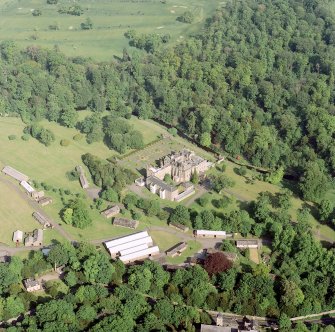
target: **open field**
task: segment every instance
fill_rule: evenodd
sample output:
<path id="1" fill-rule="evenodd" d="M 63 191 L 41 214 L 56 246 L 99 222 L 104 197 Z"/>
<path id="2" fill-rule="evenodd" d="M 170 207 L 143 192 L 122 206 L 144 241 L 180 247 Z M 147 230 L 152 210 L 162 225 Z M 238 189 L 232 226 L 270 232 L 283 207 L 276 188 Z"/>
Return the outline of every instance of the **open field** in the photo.
<path id="1" fill-rule="evenodd" d="M 250 254 L 250 260 L 257 264 L 259 264 L 259 254 L 258 249 L 254 248 L 250 248 L 249 250 Z"/>
<path id="2" fill-rule="evenodd" d="M 77 2 L 83 10 L 82 16 L 76 16 L 58 13 L 58 9 L 62 6 L 70 6 L 73 2 L 60 0 L 58 5 L 48 5 L 45 0 L 1 0 L 0 5 L 1 20 L 0 25 L 0 40 L 15 40 L 22 48 L 32 44 L 53 49 L 56 44 L 67 56 L 80 56 L 91 57 L 97 60 L 110 60 L 113 55 L 121 56 L 123 48 L 128 46 L 128 40 L 123 36 L 126 31 L 133 29 L 138 33 L 156 33 L 161 35 L 170 34 L 171 38 L 170 44 L 175 44 L 186 38 L 189 34 L 199 31 L 202 27 L 206 18 L 210 16 L 218 6 L 222 5 L 222 1 L 216 0 L 168 0 L 164 1 L 158 0 L 136 1 L 112 0 L 81 0 Z M 175 19 L 187 10 L 191 11 L 196 18 L 192 24 L 181 23 Z M 93 29 L 84 31 L 79 27 L 89 16 L 93 23 Z M 32 11 L 37 8 L 42 11 L 42 16 L 33 16 Z M 50 30 L 49 25 L 57 25 L 59 30 Z"/>
<path id="3" fill-rule="evenodd" d="M 0 227 L 0 242 L 9 245 L 14 246 L 14 243 L 12 242 L 13 232 L 17 230 L 21 230 L 27 232 L 31 232 L 40 225 L 32 218 L 32 214 L 34 211 L 25 200 L 21 198 L 19 194 L 9 186 L 1 182 L 0 183 Z"/>

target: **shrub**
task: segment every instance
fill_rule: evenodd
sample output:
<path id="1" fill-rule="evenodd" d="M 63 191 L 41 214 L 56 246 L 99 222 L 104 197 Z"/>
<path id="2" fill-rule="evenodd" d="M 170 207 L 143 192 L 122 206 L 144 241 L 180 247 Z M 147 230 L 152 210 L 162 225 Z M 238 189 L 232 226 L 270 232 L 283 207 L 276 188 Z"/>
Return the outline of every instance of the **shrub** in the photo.
<path id="1" fill-rule="evenodd" d="M 16 135 L 9 135 L 8 138 L 10 140 L 16 140 L 17 136 L 16 138 Z"/>
<path id="2" fill-rule="evenodd" d="M 84 135 L 82 134 L 75 134 L 77 135 L 73 136 L 73 140 L 75 141 L 79 141 L 83 139 L 84 137 Z"/>
<path id="3" fill-rule="evenodd" d="M 63 146 L 69 146 L 70 145 L 70 141 L 66 139 L 62 139 L 60 142 L 60 145 Z"/>
<path id="4" fill-rule="evenodd" d="M 41 16 L 42 14 L 41 10 L 39 9 L 35 9 L 32 11 L 32 15 L 35 16 Z"/>
<path id="5" fill-rule="evenodd" d="M 131 119 L 131 113 L 127 113 L 125 116 L 126 119 Z"/>
<path id="6" fill-rule="evenodd" d="M 189 11 L 185 11 L 181 16 L 177 17 L 177 21 L 184 23 L 188 23 L 189 24 L 193 22 L 194 21 L 194 17 L 193 13 Z"/>
<path id="7" fill-rule="evenodd" d="M 29 140 L 30 136 L 29 134 L 23 134 L 21 137 L 22 140 L 27 141 Z"/>

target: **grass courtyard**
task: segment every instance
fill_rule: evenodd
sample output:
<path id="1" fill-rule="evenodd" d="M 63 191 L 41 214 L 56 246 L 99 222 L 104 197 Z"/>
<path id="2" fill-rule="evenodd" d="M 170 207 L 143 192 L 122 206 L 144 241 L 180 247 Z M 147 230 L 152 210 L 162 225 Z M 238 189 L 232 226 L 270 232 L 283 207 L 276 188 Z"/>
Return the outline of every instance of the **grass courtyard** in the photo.
<path id="1" fill-rule="evenodd" d="M 48 5 L 45 0 L 1 0 L 0 5 L 1 18 L 0 25 L 0 40 L 15 40 L 22 48 L 31 45 L 38 45 L 43 47 L 52 48 L 56 45 L 68 56 L 80 56 L 91 57 L 100 61 L 110 60 L 113 55 L 120 56 L 124 47 L 128 47 L 128 40 L 123 36 L 126 31 L 133 29 L 138 33 L 156 33 L 162 35 L 167 34 L 171 35 L 170 44 L 175 44 L 185 39 L 189 35 L 200 30 L 205 23 L 205 19 L 211 15 L 217 7 L 222 6 L 222 1 L 216 0 L 168 0 L 164 1 L 158 0 L 141 1 L 107 0 L 82 0 L 78 2 L 84 13 L 80 16 L 61 14 L 57 10 L 62 6 L 70 6 L 73 2 L 62 0 L 56 5 Z M 181 23 L 175 19 L 187 10 L 191 11 L 195 18 L 192 24 Z M 93 23 L 93 30 L 81 30 L 80 25 L 89 17 Z M 42 12 L 40 16 L 32 16 L 33 9 L 38 9 Z M 58 25 L 58 30 L 50 30 L 49 25 Z"/>

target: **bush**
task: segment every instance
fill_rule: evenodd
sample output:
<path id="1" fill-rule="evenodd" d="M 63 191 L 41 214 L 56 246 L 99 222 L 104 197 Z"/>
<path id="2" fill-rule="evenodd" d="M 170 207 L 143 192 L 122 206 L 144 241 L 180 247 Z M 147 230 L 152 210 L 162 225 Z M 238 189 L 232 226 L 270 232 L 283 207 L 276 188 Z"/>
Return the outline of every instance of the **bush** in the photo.
<path id="1" fill-rule="evenodd" d="M 127 113 L 125 116 L 126 119 L 131 119 L 131 113 Z"/>
<path id="2" fill-rule="evenodd" d="M 62 139 L 60 142 L 60 145 L 66 147 L 64 146 L 69 146 L 70 145 L 70 141 L 66 139 Z"/>
<path id="3" fill-rule="evenodd" d="M 41 10 L 39 9 L 35 9 L 32 11 L 32 15 L 35 16 L 41 16 L 42 14 Z"/>
<path id="4" fill-rule="evenodd" d="M 177 21 L 184 23 L 188 23 L 189 24 L 193 22 L 194 21 L 194 17 L 193 13 L 189 11 L 185 11 L 181 16 L 177 17 Z"/>
<path id="5" fill-rule="evenodd" d="M 16 135 L 9 135 L 8 138 L 10 140 L 16 140 L 17 136 L 16 138 Z"/>
<path id="6" fill-rule="evenodd" d="M 79 141 L 83 139 L 84 137 L 84 135 L 82 134 L 75 134 L 77 135 L 73 136 L 73 140 L 75 141 Z"/>
<path id="7" fill-rule="evenodd" d="M 25 134 L 21 136 L 21 139 L 25 141 L 28 141 L 30 137 L 30 135 L 29 134 Z"/>

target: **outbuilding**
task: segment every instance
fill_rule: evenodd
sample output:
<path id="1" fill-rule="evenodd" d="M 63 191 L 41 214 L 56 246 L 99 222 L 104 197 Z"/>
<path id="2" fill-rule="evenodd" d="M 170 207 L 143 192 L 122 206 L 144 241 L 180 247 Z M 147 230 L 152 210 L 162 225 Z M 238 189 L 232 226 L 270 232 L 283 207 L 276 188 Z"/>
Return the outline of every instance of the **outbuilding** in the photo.
<path id="1" fill-rule="evenodd" d="M 242 249 L 253 248 L 258 249 L 260 246 L 260 244 L 258 240 L 237 240 L 236 243 L 236 247 Z"/>
<path id="2" fill-rule="evenodd" d="M 28 181 L 29 179 L 30 178 L 26 175 L 18 171 L 10 166 L 5 166 L 2 170 L 3 173 L 15 179 L 20 182 L 24 181 Z"/>
<path id="3" fill-rule="evenodd" d="M 26 289 L 28 292 L 32 292 L 36 291 L 41 290 L 41 286 L 39 282 L 33 279 L 25 279 L 24 281 L 24 285 Z"/>
<path id="4" fill-rule="evenodd" d="M 20 230 L 18 230 L 14 232 L 13 235 L 13 242 L 18 243 L 22 243 L 23 241 L 24 236 L 24 232 Z"/>
<path id="5" fill-rule="evenodd" d="M 127 228 L 136 229 L 138 227 L 139 221 L 130 219 L 120 218 L 114 218 L 113 223 L 114 226 L 126 227 Z"/>
<path id="6" fill-rule="evenodd" d="M 195 231 L 195 235 L 196 237 L 213 238 L 226 238 L 226 231 L 221 231 L 203 230 L 197 230 Z"/>
<path id="7" fill-rule="evenodd" d="M 120 207 L 117 205 L 115 205 L 101 212 L 101 216 L 102 214 L 106 219 L 107 217 L 107 219 L 112 217 L 120 213 Z"/>

